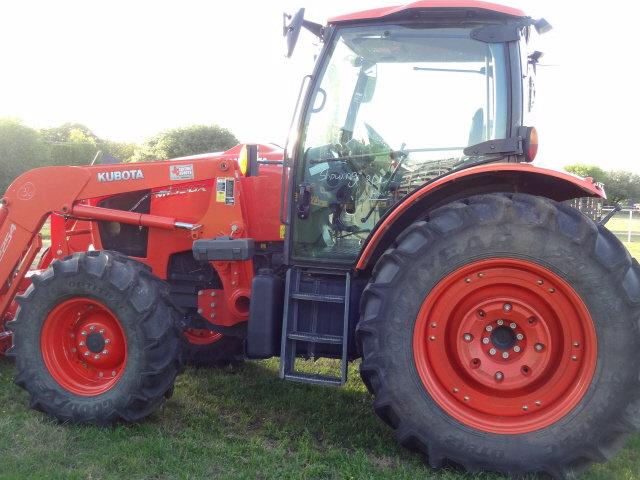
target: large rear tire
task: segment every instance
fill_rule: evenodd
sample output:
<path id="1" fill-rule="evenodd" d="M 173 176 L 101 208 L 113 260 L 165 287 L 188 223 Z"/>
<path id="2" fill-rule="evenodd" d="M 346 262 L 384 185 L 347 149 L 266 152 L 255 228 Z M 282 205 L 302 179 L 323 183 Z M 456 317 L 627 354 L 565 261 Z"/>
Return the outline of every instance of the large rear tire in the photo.
<path id="1" fill-rule="evenodd" d="M 65 422 L 108 424 L 139 421 L 154 412 L 172 392 L 174 380 L 180 368 L 180 335 L 177 313 L 170 303 L 166 284 L 128 258 L 113 252 L 87 252 L 56 261 L 41 275 L 32 277 L 33 283 L 19 301 L 20 307 L 10 327 L 14 333 L 13 353 L 16 357 L 16 383 L 31 394 L 30 406 Z"/>
<path id="2" fill-rule="evenodd" d="M 469 471 L 488 470 L 509 474 L 546 473 L 558 478 L 572 477 L 593 462 L 608 460 L 622 447 L 627 436 L 640 427 L 640 267 L 614 235 L 568 206 L 542 198 L 519 194 L 479 195 L 441 207 L 407 229 L 378 261 L 371 281 L 363 295 L 357 338 L 363 353 L 361 376 L 375 398 L 374 407 L 379 416 L 395 430 L 400 444 L 425 454 L 433 467 L 455 464 Z"/>

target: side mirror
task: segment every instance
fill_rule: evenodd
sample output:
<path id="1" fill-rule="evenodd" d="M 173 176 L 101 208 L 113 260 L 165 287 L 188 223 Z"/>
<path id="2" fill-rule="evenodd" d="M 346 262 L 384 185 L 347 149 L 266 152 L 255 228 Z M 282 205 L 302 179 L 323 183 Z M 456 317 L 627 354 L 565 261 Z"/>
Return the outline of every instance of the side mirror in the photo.
<path id="1" fill-rule="evenodd" d="M 286 13 L 283 13 L 283 36 L 285 36 L 287 41 L 287 48 L 286 57 L 290 58 L 296 45 L 301 28 L 303 27 L 322 40 L 324 33 L 324 27 L 320 24 L 315 23 L 310 21 L 304 20 L 304 15 L 305 9 L 302 8 L 292 16 Z"/>
<path id="2" fill-rule="evenodd" d="M 283 36 L 286 36 L 287 46 L 286 57 L 290 58 L 295 48 L 304 19 L 304 13 L 305 9 L 301 8 L 292 16 L 285 13 L 283 15 Z M 286 20 L 290 20 L 288 24 Z"/>

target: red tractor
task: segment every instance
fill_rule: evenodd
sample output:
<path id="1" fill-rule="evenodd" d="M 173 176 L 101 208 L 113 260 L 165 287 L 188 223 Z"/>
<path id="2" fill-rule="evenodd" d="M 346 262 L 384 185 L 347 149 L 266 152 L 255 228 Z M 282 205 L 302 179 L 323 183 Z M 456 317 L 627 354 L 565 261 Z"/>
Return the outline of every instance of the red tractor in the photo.
<path id="1" fill-rule="evenodd" d="M 640 267 L 611 232 L 562 202 L 579 197 L 604 197 L 604 190 L 593 181 L 530 165 L 537 150 L 537 134 L 525 123 L 533 102 L 536 64 L 542 54 L 532 49 L 536 34 L 551 28 L 544 20 L 533 20 L 518 10 L 483 2 L 425 0 L 404 6 L 371 10 L 334 18 L 324 27 L 303 19 L 303 11 L 284 20 L 290 55 L 303 26 L 324 42 L 315 70 L 303 83 L 292 136 L 285 152 L 265 145 L 241 145 L 227 152 L 154 163 L 41 168 L 20 175 L 5 193 L 0 210 L 0 318 L 6 327 L 0 337 L 16 360 L 16 382 L 31 394 L 30 406 L 63 421 L 104 424 L 139 421 L 157 409 L 170 394 L 182 362 L 209 365 L 280 356 L 282 379 L 337 387 L 346 381 L 348 362 L 361 357 L 360 373 L 374 399 L 374 410 L 395 432 L 400 444 L 424 454 L 433 467 L 456 464 L 470 471 L 488 470 L 517 475 L 540 472 L 563 478 L 612 456 L 639 425 L 640 391 Z M 295 368 L 299 358 L 339 358 L 342 372 L 336 377 L 313 375 Z M 51 247 L 39 256 L 42 226 L 50 219 Z"/>

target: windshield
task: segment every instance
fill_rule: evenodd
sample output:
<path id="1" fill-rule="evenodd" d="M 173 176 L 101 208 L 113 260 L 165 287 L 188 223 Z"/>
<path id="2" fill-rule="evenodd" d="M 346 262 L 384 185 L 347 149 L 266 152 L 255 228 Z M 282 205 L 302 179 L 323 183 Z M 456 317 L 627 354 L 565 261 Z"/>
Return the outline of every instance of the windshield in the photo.
<path id="1" fill-rule="evenodd" d="M 327 258 L 350 261 L 356 257 L 363 242 L 387 209 L 402 197 L 427 181 L 470 160 L 462 154 L 465 147 L 488 140 L 507 137 L 507 89 L 504 45 L 483 43 L 470 38 L 471 28 L 429 29 L 387 25 L 345 28 L 336 36 L 312 96 L 302 138 L 302 164 L 297 179 L 309 189 L 310 209 L 294 220 L 294 256 L 312 259 Z"/>

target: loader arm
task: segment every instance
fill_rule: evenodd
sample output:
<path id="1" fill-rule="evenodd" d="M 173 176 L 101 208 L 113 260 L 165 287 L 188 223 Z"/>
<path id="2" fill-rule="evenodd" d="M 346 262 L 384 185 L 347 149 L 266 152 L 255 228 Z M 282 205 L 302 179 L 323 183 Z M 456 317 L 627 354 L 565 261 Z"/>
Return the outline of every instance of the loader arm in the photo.
<path id="1" fill-rule="evenodd" d="M 24 173 L 10 185 L 0 203 L 0 319 L 5 314 L 40 247 L 40 230 L 51 213 L 89 220 L 104 220 L 171 230 L 176 228 L 195 229 L 194 225 L 183 223 L 173 218 L 108 209 L 82 204 L 85 200 L 133 191 L 185 184 L 214 178 L 221 175 L 238 177 L 237 164 L 229 155 L 213 159 L 114 165 L 51 167 L 38 168 Z"/>

